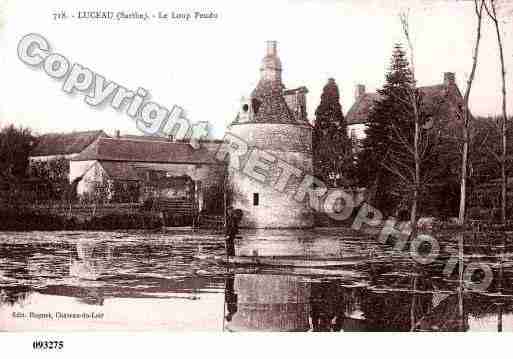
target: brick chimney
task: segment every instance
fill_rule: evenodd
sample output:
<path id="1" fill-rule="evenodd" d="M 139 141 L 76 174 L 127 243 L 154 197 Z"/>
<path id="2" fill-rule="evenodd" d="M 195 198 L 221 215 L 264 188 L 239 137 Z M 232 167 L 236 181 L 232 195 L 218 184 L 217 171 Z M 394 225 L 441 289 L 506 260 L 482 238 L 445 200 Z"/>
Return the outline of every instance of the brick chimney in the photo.
<path id="1" fill-rule="evenodd" d="M 455 73 L 451 72 L 445 72 L 444 75 L 444 82 L 443 80 L 444 85 L 448 86 L 452 86 L 456 84 L 455 75 Z"/>
<path id="2" fill-rule="evenodd" d="M 266 41 L 267 49 L 266 55 L 269 56 L 276 56 L 277 54 L 277 41 Z"/>
<path id="3" fill-rule="evenodd" d="M 121 135 L 120 134 L 120 130 L 116 130 L 115 133 L 115 137 L 116 139 L 120 139 Z"/>
<path id="4" fill-rule="evenodd" d="M 366 90 L 365 85 L 361 84 L 357 84 L 355 87 L 355 101 L 356 101 L 363 95 L 364 95 Z"/>

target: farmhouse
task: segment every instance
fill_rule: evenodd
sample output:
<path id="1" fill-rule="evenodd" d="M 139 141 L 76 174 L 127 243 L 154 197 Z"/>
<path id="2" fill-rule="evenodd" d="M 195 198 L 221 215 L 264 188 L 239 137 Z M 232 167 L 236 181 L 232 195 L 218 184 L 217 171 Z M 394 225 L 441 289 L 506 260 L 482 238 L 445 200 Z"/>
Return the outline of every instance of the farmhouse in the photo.
<path id="1" fill-rule="evenodd" d="M 187 142 L 176 142 L 162 138 L 149 139 L 114 137 L 116 138 L 102 138 L 70 161 L 69 182 L 77 181 L 77 195 L 82 196 L 96 193 L 116 202 L 143 202 L 149 198 L 158 198 L 162 201 L 180 201 L 195 206 L 199 210 L 221 207 L 218 196 L 223 193 L 222 187 L 224 183 L 225 164 L 215 160 L 215 154 L 207 145 L 202 145 L 199 149 L 195 149 Z M 217 142 L 210 143 L 211 149 L 215 148 Z"/>

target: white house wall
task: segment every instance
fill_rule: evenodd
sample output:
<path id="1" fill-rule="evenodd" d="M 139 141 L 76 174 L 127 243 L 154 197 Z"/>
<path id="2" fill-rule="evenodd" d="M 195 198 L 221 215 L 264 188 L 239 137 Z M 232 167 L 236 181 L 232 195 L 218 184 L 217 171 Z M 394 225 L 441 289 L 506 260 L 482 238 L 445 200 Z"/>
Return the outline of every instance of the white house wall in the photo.
<path id="1" fill-rule="evenodd" d="M 353 136 L 357 138 L 355 139 L 361 140 L 365 138 L 366 136 L 365 131 L 367 127 L 367 125 L 363 124 L 353 124 L 347 126 L 348 135 L 351 139 Z"/>
<path id="2" fill-rule="evenodd" d="M 69 179 L 71 184 L 76 178 L 83 176 L 85 172 L 86 171 L 97 161 L 95 160 L 89 160 L 87 161 L 70 161 Z"/>
<path id="3" fill-rule="evenodd" d="M 78 183 L 77 188 L 77 194 L 82 195 L 86 193 L 92 193 L 95 187 L 95 182 L 100 182 L 103 180 L 105 173 L 99 162 L 95 161 L 92 161 L 93 163 L 89 165 L 89 166 L 85 171 L 82 176 L 82 180 Z"/>
<path id="4" fill-rule="evenodd" d="M 40 161 L 44 162 L 56 159 L 64 158 L 65 159 L 70 160 L 74 158 L 80 154 L 78 153 L 75 153 L 71 154 L 64 155 L 60 154 L 56 155 L 40 156 L 31 156 L 29 157 L 29 161 L 33 162 Z"/>

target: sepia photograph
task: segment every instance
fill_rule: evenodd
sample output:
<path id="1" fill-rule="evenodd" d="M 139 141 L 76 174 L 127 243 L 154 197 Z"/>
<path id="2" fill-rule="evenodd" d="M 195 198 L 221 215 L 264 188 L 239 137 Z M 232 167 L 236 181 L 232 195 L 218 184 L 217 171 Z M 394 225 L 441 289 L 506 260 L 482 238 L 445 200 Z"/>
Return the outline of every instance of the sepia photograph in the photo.
<path id="1" fill-rule="evenodd" d="M 1 0 L 0 13 L 0 338 L 31 333 L 26 345 L 33 352 L 57 352 L 66 347 L 65 333 L 133 333 L 210 332 L 221 338 L 229 332 L 513 332 L 513 1 L 507 0 L 294 0 L 231 2 L 227 1 L 55 1 Z"/>

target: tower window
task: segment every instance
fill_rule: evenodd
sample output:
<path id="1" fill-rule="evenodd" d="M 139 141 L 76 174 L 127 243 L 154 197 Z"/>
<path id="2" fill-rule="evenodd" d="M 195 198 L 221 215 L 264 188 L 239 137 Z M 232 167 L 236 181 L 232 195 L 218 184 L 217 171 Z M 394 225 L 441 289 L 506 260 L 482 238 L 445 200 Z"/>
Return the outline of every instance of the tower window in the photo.
<path id="1" fill-rule="evenodd" d="M 252 107 L 254 114 L 257 114 L 259 110 L 260 105 L 260 101 L 254 98 L 252 100 Z"/>
<path id="2" fill-rule="evenodd" d="M 254 206 L 258 206 L 259 204 L 259 193 L 253 193 L 253 204 Z"/>
<path id="3" fill-rule="evenodd" d="M 249 108 L 248 104 L 244 104 L 242 107 L 244 113 L 247 113 L 249 109 Z"/>

